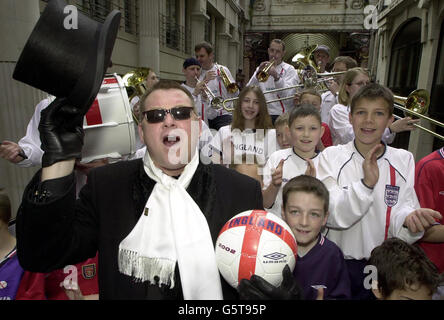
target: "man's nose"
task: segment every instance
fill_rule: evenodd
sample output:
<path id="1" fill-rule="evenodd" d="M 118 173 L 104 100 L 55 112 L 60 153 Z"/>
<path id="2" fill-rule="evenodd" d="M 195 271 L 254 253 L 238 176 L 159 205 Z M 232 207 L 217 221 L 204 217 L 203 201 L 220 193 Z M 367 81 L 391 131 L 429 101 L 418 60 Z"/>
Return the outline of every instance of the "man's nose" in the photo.
<path id="1" fill-rule="evenodd" d="M 171 114 L 169 113 L 168 112 L 165 116 L 164 120 L 163 121 L 163 125 L 167 127 L 175 125 L 175 120 Z"/>

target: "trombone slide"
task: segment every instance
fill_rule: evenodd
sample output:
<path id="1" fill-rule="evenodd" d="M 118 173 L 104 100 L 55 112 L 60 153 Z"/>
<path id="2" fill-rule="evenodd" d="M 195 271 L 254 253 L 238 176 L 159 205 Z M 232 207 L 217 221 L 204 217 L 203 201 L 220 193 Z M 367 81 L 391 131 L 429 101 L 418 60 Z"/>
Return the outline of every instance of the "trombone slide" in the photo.
<path id="1" fill-rule="evenodd" d="M 444 140 L 444 136 L 441 135 L 426 128 L 422 126 L 415 124 L 413 124 L 413 126 L 422 130 L 430 134 L 439 139 Z M 394 114 L 393 116 L 397 119 L 401 119 L 403 118 L 399 116 Z"/>

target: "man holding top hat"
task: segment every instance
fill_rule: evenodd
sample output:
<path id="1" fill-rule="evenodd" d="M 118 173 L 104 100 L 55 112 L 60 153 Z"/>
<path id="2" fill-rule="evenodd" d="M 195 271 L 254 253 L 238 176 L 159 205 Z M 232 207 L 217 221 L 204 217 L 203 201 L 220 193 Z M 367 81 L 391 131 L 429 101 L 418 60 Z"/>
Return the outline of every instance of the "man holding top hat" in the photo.
<path id="1" fill-rule="evenodd" d="M 78 73 L 77 80 L 84 80 L 85 85 L 75 82 L 72 86 L 60 86 L 68 90 L 52 93 L 58 98 L 42 112 L 39 128 L 44 153 L 42 161 L 43 168 L 33 178 L 25 189 L 22 204 L 17 217 L 18 253 L 21 265 L 29 271 L 46 272 L 84 260 L 99 251 L 99 286 L 101 299 L 216 299 L 239 297 L 238 293 L 220 277 L 214 257 L 214 243 L 221 228 L 228 219 L 240 212 L 251 209 L 262 209 L 262 197 L 259 182 L 218 165 L 205 165 L 200 162 L 197 147 L 200 126 L 191 94 L 176 82 L 161 81 L 141 98 L 141 122 L 137 130 L 148 148 L 144 158 L 116 163 L 92 170 L 76 203 L 73 171 L 75 159 L 80 157 L 83 140 L 81 120 L 97 91 L 109 60 L 118 26 L 118 14 L 112 12 L 103 25 L 94 26 L 95 22 L 79 23 L 79 30 L 90 33 L 96 28 L 96 39 L 85 45 L 87 55 L 84 65 L 95 72 Z M 300 293 L 294 289 L 291 274 L 279 288 L 271 287 L 260 279 L 246 283 L 240 293 L 243 298 L 275 298 L 298 298 Z M 44 17 L 57 20 L 63 11 L 63 0 L 53 0 L 48 4 L 31 37 L 29 44 L 42 25 L 48 24 Z M 40 82 L 46 80 L 38 77 L 30 81 L 33 75 L 22 73 L 16 79 L 42 88 Z M 76 43 L 68 31 L 61 30 L 60 38 L 71 38 L 64 50 L 71 50 L 70 43 Z M 65 73 L 61 73 L 52 80 L 61 83 Z M 16 70 L 24 68 L 24 62 L 20 58 Z M 26 56 L 31 48 L 26 46 L 21 56 Z M 63 63 L 55 65 L 57 71 Z M 83 16 L 79 22 L 88 20 Z"/>

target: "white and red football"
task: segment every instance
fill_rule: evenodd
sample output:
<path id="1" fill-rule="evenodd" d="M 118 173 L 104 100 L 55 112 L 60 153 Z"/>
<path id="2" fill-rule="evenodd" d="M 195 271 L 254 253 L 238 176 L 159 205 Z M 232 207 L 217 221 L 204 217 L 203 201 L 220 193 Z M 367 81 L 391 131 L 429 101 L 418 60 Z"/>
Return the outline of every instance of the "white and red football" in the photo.
<path id="1" fill-rule="evenodd" d="M 289 226 L 280 218 L 272 213 L 261 210 L 248 210 L 235 216 L 228 221 L 221 230 L 217 239 L 215 249 L 217 265 L 221 274 L 228 283 L 235 288 L 237 288 L 239 281 L 244 278 L 249 279 L 254 274 L 260 276 L 270 283 L 275 286 L 279 286 L 282 281 L 282 271 L 286 264 L 288 264 L 292 272 L 295 266 L 297 253 L 297 244 L 294 236 Z"/>

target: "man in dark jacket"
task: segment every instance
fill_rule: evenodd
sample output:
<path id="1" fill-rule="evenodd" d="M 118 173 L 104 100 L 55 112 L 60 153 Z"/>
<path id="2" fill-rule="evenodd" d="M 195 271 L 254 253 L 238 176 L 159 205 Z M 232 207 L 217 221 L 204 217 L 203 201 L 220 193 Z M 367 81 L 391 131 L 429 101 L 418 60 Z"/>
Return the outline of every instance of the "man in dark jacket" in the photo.
<path id="1" fill-rule="evenodd" d="M 96 169 L 89 174 L 86 186 L 81 190 L 79 200 L 75 202 L 75 185 L 73 171 L 75 159 L 80 157 L 83 138 L 81 124 L 76 126 L 60 120 L 57 105 L 48 107 L 42 114 L 39 128 L 44 152 L 42 170 L 37 173 L 25 190 L 17 221 L 18 251 L 20 262 L 25 269 L 36 272 L 47 272 L 85 260 L 99 252 L 99 277 L 100 299 L 203 299 L 238 298 L 238 293 L 219 276 L 214 257 L 214 244 L 222 225 L 233 216 L 248 209 L 262 209 L 262 196 L 259 182 L 218 165 L 205 165 L 199 162 L 197 143 L 199 123 L 190 94 L 176 83 L 164 81 L 159 83 L 141 99 L 141 122 L 138 132 L 148 147 L 144 159 L 117 163 Z M 248 298 L 248 288 L 254 287 L 255 283 L 249 283 L 241 296 Z M 275 292 L 278 288 L 270 288 Z"/>

